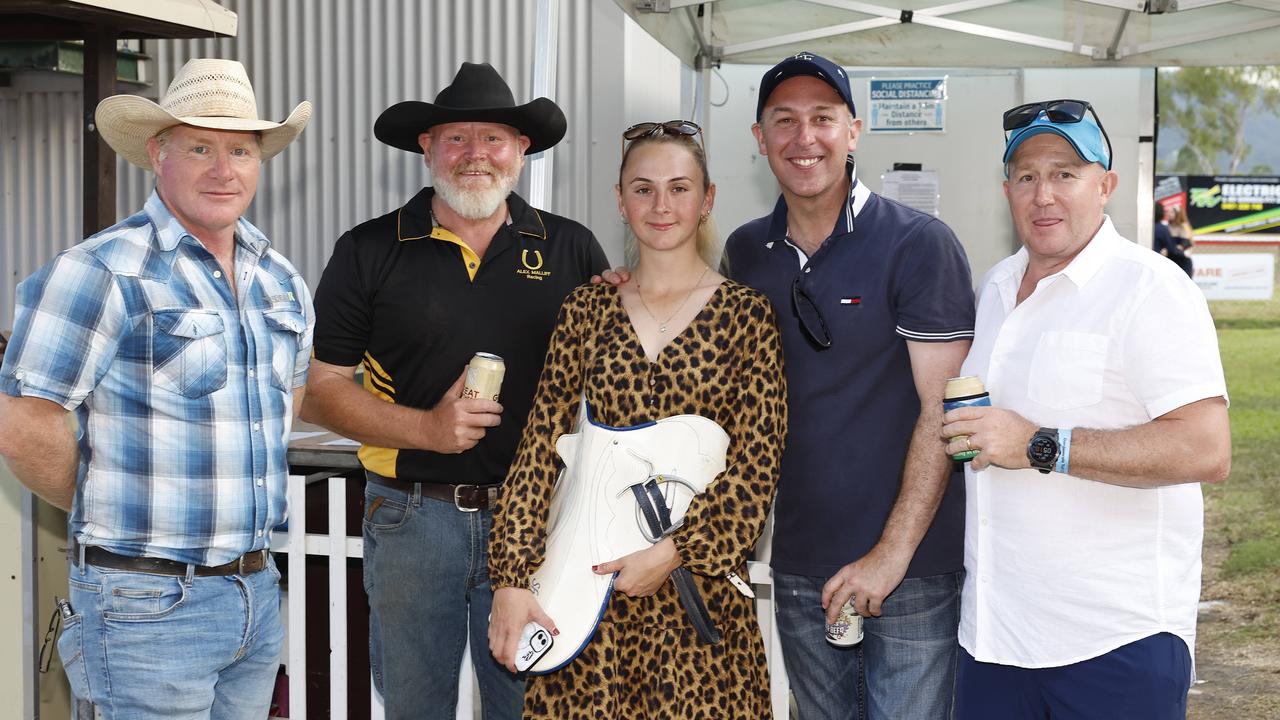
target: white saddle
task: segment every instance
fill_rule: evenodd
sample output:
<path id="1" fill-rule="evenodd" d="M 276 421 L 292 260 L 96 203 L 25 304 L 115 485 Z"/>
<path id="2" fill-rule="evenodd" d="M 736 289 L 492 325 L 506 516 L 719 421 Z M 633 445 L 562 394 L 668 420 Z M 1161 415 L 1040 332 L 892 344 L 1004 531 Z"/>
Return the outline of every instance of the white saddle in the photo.
<path id="1" fill-rule="evenodd" d="M 576 433 L 561 435 L 555 445 L 566 466 L 556 482 L 550 505 L 545 561 L 532 575 L 530 587 L 542 608 L 554 621 L 559 632 L 550 650 L 531 666 L 530 674 L 544 674 L 563 668 L 585 648 L 607 606 L 615 576 L 594 574 L 591 567 L 652 546 L 655 541 L 641 515 L 632 487 L 656 480 L 670 512 L 672 526 L 679 526 L 693 496 L 703 491 L 725 468 L 729 437 L 715 421 L 696 415 L 680 415 L 633 427 L 615 428 L 595 423 L 584 401 Z"/>

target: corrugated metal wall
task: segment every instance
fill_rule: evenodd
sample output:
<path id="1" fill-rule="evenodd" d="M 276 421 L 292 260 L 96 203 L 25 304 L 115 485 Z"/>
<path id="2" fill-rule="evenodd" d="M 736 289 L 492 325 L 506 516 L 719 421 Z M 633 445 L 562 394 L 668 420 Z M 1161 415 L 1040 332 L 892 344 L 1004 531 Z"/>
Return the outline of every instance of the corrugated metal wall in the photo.
<path id="1" fill-rule="evenodd" d="M 15 87 L 0 95 L 0 294 L 0 328 L 7 329 L 11 326 L 13 295 L 17 283 L 62 249 L 79 241 L 81 232 L 80 133 L 79 128 L 80 92 L 58 89 L 42 92 L 23 92 Z"/>
<path id="2" fill-rule="evenodd" d="M 337 236 L 353 225 L 399 206 L 427 180 L 421 157 L 384 146 L 372 136 L 373 121 L 385 107 L 405 99 L 430 100 L 449 82 L 462 60 L 490 62 L 504 75 L 520 103 L 531 99 L 535 3 L 531 0 L 222 0 L 222 4 L 239 15 L 239 36 L 233 39 L 148 42 L 154 61 L 153 99 L 189 57 L 224 57 L 243 61 L 255 86 L 262 116 L 279 121 L 303 98 L 313 101 L 317 111 L 301 138 L 265 166 L 256 199 L 247 214 L 312 283 L 317 282 Z M 11 326 L 14 285 L 58 251 L 80 241 L 80 195 L 79 92 L 10 91 L 0 97 L 0 327 Z M 593 62 L 593 57 L 622 55 L 622 16 L 613 2 L 562 0 L 557 69 L 557 98 L 569 119 L 569 135 L 554 151 L 554 182 L 549 210 L 588 223 L 603 195 L 593 192 L 593 125 L 600 125 L 612 142 L 621 121 L 609 102 L 592 105 L 593 89 L 621 83 L 614 61 Z M 151 189 L 152 175 L 120 161 L 117 212 L 123 218 L 140 207 Z M 601 147 L 609 156 L 602 167 L 616 167 L 617 149 L 608 142 Z M 612 255 L 615 243 L 601 238 Z"/>

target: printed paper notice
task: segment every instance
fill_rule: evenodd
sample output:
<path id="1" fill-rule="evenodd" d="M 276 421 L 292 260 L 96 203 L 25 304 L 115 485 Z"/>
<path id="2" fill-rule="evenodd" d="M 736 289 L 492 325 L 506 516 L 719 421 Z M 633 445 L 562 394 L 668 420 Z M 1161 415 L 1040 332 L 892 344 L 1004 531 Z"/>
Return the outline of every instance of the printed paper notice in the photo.
<path id="1" fill-rule="evenodd" d="M 883 176 L 882 195 L 934 216 L 938 216 L 940 196 L 937 172 L 930 170 L 923 171 L 888 171 Z"/>

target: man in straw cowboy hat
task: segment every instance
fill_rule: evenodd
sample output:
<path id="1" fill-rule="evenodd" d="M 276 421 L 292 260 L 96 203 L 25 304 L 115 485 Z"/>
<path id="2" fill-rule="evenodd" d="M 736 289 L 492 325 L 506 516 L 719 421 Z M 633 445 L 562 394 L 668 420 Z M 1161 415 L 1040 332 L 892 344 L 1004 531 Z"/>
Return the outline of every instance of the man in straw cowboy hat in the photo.
<path id="1" fill-rule="evenodd" d="M 106 98 L 96 109 L 96 123 L 105 140 L 129 162 L 156 172 L 156 188 L 140 212 L 63 252 L 18 286 L 14 335 L 0 373 L 0 451 L 23 484 L 69 514 L 71 557 L 69 603 L 60 603 L 65 628 L 57 644 L 79 709 L 92 704 L 104 718 L 266 717 L 283 639 L 276 571 L 268 553 L 271 531 L 285 519 L 286 443 L 308 370 L 313 320 L 309 293 L 297 271 L 242 214 L 254 196 L 262 162 L 278 153 L 302 131 L 312 112 L 302 101 L 282 124 L 258 119 L 256 96 L 240 62 L 195 58 L 178 71 L 160 104 L 126 94 Z M 78 445 L 65 420 L 67 410 L 79 420 Z"/>
<path id="2" fill-rule="evenodd" d="M 316 346 L 304 417 L 364 443 L 358 453 L 368 478 L 365 509 L 365 586 L 370 600 L 370 652 L 375 684 L 384 696 L 387 718 L 454 718 L 459 664 L 468 637 L 487 718 L 519 718 L 524 686 L 485 651 L 492 593 L 487 574 L 486 547 L 492 521 L 490 507 L 505 476 L 530 409 L 559 306 L 570 290 L 606 267 L 606 258 L 591 232 L 577 223 L 530 206 L 513 191 L 527 154 L 547 150 L 565 136 L 566 119 L 554 102 L 543 97 L 518 106 L 508 85 L 489 64 L 465 63 L 434 103 L 400 102 L 383 112 L 373 127 L 379 141 L 423 156 L 433 180 L 402 208 L 353 228 L 338 240 L 317 290 Z M 500 400 L 462 397 L 464 367 L 476 352 L 496 353 L 506 361 Z M 363 389 L 352 381 L 358 364 L 363 366 Z"/>

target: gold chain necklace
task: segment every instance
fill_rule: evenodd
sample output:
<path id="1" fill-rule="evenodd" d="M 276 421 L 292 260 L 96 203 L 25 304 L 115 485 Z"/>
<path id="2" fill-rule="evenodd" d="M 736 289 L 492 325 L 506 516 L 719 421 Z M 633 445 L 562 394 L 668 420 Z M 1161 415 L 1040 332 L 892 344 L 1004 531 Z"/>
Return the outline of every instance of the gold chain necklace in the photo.
<path id="1" fill-rule="evenodd" d="M 708 264 L 702 273 L 698 278 L 672 314 L 664 321 L 659 319 L 652 311 L 644 300 L 641 286 L 637 276 L 636 281 L 636 285 L 637 295 L 641 303 L 642 307 L 653 320 L 658 323 L 658 328 L 660 333 L 666 333 L 669 324 L 675 317 L 689 300 L 692 294 L 700 285 L 702 281 L 710 270 L 710 266 Z"/>

